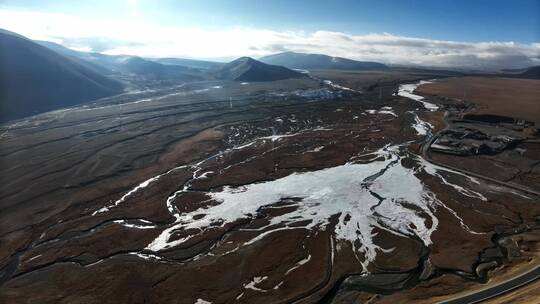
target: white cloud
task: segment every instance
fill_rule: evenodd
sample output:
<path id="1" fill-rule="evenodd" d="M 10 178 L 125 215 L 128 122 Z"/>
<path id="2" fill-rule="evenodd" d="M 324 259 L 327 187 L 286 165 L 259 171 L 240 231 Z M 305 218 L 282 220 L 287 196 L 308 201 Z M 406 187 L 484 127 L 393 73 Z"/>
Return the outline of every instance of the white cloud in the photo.
<path id="1" fill-rule="evenodd" d="M 106 20 L 76 17 L 67 15 L 8 9 L 0 9 L 0 28 L 4 28 L 32 38 L 60 42 L 69 47 L 113 54 L 127 54 L 152 57 L 234 58 L 241 56 L 252 56 L 256 57 L 284 51 L 320 53 L 360 60 L 371 60 L 394 64 L 406 64 L 447 67 L 496 68 L 520 67 L 540 64 L 540 43 L 524 44 L 512 42 L 484 42 L 474 43 L 454 41 L 447 41 L 398 36 L 386 33 L 363 35 L 350 35 L 338 32 L 320 31 L 311 32 L 297 31 L 278 31 L 238 27 L 215 30 L 204 29 L 203 25 L 199 28 L 183 28 L 145 23 L 136 19 L 124 20 Z M 131 10 L 136 8 L 136 1 L 128 1 Z"/>

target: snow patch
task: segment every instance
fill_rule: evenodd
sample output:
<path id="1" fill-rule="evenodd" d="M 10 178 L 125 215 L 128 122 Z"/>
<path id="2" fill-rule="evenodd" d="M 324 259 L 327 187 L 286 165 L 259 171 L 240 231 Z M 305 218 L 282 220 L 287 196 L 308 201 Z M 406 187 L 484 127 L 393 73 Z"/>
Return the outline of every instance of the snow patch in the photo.
<path id="1" fill-rule="evenodd" d="M 408 98 L 419 102 L 428 110 L 433 111 L 437 110 L 440 108 L 438 106 L 432 103 L 427 102 L 423 96 L 417 95 L 413 93 L 416 88 L 421 85 L 425 84 L 432 83 L 432 81 L 420 81 L 420 82 L 412 84 L 403 84 L 399 86 L 397 95 L 400 96 Z"/>
<path id="2" fill-rule="evenodd" d="M 323 83 L 332 87 L 336 89 L 348 91 L 354 92 L 361 93 L 361 91 L 356 90 L 343 86 L 336 84 L 329 80 L 323 80 Z"/>
<path id="3" fill-rule="evenodd" d="M 258 288 L 254 285 L 256 285 L 262 282 L 268 278 L 267 276 L 264 276 L 260 277 L 254 277 L 251 282 L 247 283 L 249 284 L 244 284 L 244 288 L 246 289 L 250 289 L 261 292 L 266 292 L 266 290 Z"/>
<path id="4" fill-rule="evenodd" d="M 434 127 L 430 124 L 420 119 L 418 115 L 414 112 L 410 111 L 409 113 L 411 113 L 414 117 L 415 121 L 412 127 L 416 130 L 417 134 L 421 136 L 425 136 L 429 134 L 433 128 Z"/>
<path id="5" fill-rule="evenodd" d="M 384 106 L 386 107 L 382 107 L 380 110 L 376 110 L 370 109 L 365 111 L 365 113 L 373 115 L 376 114 L 384 114 L 391 115 L 395 117 L 398 117 L 398 115 L 394 113 L 391 107 Z"/>
<path id="6" fill-rule="evenodd" d="M 307 263 L 311 260 L 311 254 L 310 254 L 305 258 L 296 263 L 293 267 L 286 271 L 285 275 L 287 275 L 291 272 L 298 268 Z"/>
<path id="7" fill-rule="evenodd" d="M 389 251 L 374 244 L 375 227 L 389 228 L 397 233 L 420 237 L 426 246 L 431 244 L 431 235 L 438 225 L 438 221 L 433 212 L 433 208 L 439 203 L 434 194 L 424 187 L 414 170 L 401 166 L 398 154 L 399 146 L 393 146 L 384 148 L 373 153 L 373 158 L 380 160 L 369 163 L 348 163 L 340 166 L 309 172 L 295 173 L 277 180 L 261 182 L 238 187 L 226 186 L 220 191 L 206 193 L 209 198 L 221 203 L 187 213 L 177 214 L 177 223 L 166 230 L 146 248 L 150 250 L 158 251 L 178 245 L 188 240 L 190 236 L 172 241 L 168 240 L 175 231 L 191 229 L 203 231 L 214 225 L 219 226 L 256 215 L 258 209 L 292 197 L 300 199 L 292 203 L 299 208 L 288 213 L 272 218 L 265 231 L 243 245 L 248 245 L 275 231 L 295 229 L 326 229 L 332 216 L 339 215 L 339 221 L 335 230 L 336 238 L 352 243 L 356 254 L 361 253 L 367 262 L 373 261 L 378 252 Z M 294 227 L 295 223 L 311 220 L 306 226 Z M 412 204 L 416 208 L 407 208 Z"/>

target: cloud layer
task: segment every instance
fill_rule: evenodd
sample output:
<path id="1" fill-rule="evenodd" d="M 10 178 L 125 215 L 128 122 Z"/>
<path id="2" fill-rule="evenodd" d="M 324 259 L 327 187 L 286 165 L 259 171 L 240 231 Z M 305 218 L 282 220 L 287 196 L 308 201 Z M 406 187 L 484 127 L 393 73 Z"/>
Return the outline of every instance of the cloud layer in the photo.
<path id="1" fill-rule="evenodd" d="M 131 20 L 106 20 L 78 17 L 61 14 L 5 9 L 0 9 L 0 28 L 10 30 L 34 39 L 54 41 L 74 49 L 94 51 L 109 54 L 127 54 L 151 57 L 182 57 L 214 59 L 230 59 L 241 56 L 249 56 L 258 57 L 278 52 L 289 51 L 319 53 L 361 60 L 379 61 L 390 64 L 486 69 L 517 68 L 540 64 L 540 43 L 523 44 L 511 42 L 483 42 L 473 43 L 398 36 L 386 33 L 363 35 L 351 35 L 339 32 L 321 31 L 310 32 L 298 31 L 278 31 L 239 27 L 214 30 L 204 29 L 203 25 L 199 28 L 182 28 L 152 24 Z"/>

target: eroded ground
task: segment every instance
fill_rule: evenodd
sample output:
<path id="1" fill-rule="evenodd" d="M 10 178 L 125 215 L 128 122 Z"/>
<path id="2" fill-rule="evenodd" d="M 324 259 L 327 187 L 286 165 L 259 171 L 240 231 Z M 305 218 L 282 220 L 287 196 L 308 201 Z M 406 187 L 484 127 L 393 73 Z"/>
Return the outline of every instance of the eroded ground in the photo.
<path id="1" fill-rule="evenodd" d="M 363 85 L 347 86 L 356 76 L 347 74 L 348 82 L 309 80 L 264 84 L 210 83 L 179 87 L 168 92 L 144 92 L 103 102 L 90 107 L 52 113 L 3 128 L 2 163 L 6 174 L 2 174 L 1 253 L 3 272 L 0 299 L 7 302 L 42 303 L 291 303 L 387 301 L 400 302 L 450 294 L 472 282 L 487 281 L 487 271 L 507 265 L 509 253 L 524 256 L 520 241 L 512 238 L 537 228 L 540 209 L 536 196 L 432 164 L 422 157 L 421 146 L 446 124 L 438 107 L 427 100 L 418 102 L 407 97 L 416 87 L 402 87 L 399 96 L 395 79 L 376 90 Z M 532 252 L 537 240 L 528 238 Z"/>

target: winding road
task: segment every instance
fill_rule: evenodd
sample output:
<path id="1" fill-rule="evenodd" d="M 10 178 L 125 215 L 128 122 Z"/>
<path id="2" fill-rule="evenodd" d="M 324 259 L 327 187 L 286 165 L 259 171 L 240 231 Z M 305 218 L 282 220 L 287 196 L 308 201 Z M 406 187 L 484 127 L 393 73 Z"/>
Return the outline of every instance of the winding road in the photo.
<path id="1" fill-rule="evenodd" d="M 540 198 L 540 192 L 524 186 L 506 182 L 495 179 L 478 173 L 450 166 L 436 161 L 432 159 L 430 154 L 429 149 L 432 143 L 435 142 L 439 135 L 443 132 L 449 128 L 447 127 L 434 134 L 421 148 L 422 157 L 427 161 L 438 166 L 446 168 L 455 171 L 463 173 L 467 175 L 486 180 L 506 187 L 515 189 L 519 191 L 524 192 L 530 195 L 539 196 Z M 446 125 L 448 123 L 445 121 Z"/>
<path id="2" fill-rule="evenodd" d="M 496 297 L 514 290 L 533 282 L 540 278 L 540 265 L 521 275 L 494 286 L 461 296 L 440 302 L 437 304 L 460 304 L 477 303 Z"/>
<path id="3" fill-rule="evenodd" d="M 494 286 L 485 288 L 481 290 L 470 293 L 440 302 L 438 304 L 454 304 L 477 303 L 493 298 L 512 291 L 537 280 L 540 279 L 540 265 L 537 266 L 525 273 Z M 484 175 L 443 164 L 433 160 L 430 154 L 429 148 L 436 140 L 441 133 L 448 129 L 449 124 L 446 120 L 446 114 L 444 120 L 446 127 L 434 134 L 422 145 L 421 150 L 422 157 L 427 161 L 438 166 L 439 166 L 471 176 L 485 180 L 535 196 L 540 198 L 540 192 L 521 185 L 518 185 L 498 180 Z"/>

